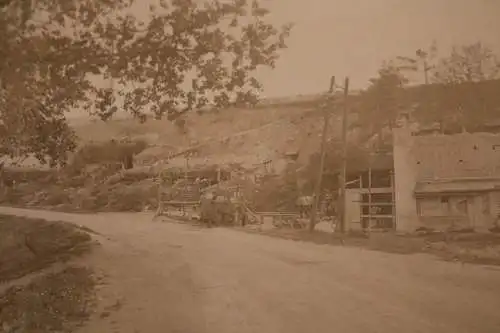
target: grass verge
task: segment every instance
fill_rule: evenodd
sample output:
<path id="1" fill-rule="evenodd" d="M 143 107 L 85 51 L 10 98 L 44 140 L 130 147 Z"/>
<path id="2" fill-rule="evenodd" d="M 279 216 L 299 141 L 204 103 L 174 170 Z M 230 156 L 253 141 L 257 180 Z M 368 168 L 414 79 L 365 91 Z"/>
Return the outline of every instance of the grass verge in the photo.
<path id="1" fill-rule="evenodd" d="M 479 233 L 453 233 L 449 234 L 439 233 L 424 235 L 397 235 L 393 233 L 372 233 L 369 237 L 359 234 L 351 234 L 342 237 L 336 234 L 319 231 L 310 232 L 301 230 L 281 229 L 272 229 L 263 231 L 243 229 L 248 232 L 284 239 L 309 242 L 317 244 L 352 246 L 377 251 L 398 254 L 405 254 L 428 253 L 437 256 L 443 260 L 474 264 L 500 266 L 500 234 L 496 233 L 483 234 Z"/>
<path id="2" fill-rule="evenodd" d="M 42 269 L 55 262 L 63 262 L 75 256 L 80 255 L 88 251 L 91 246 L 91 238 L 88 233 L 68 223 L 60 222 L 50 222 L 46 220 L 0 215 L 0 281 L 6 281 L 18 278 L 32 272 Z"/>
<path id="3" fill-rule="evenodd" d="M 95 304 L 95 296 L 94 292 L 95 282 L 90 269 L 79 267 L 68 267 L 63 271 L 38 278 L 26 286 L 9 288 L 0 298 L 0 332 L 42 333 L 47 332 L 70 332 L 87 320 L 91 309 Z"/>
<path id="4" fill-rule="evenodd" d="M 95 299 L 94 289 L 95 281 L 91 269 L 72 265 L 68 261 L 89 251 L 92 247 L 91 237 L 86 230 L 63 222 L 51 222 L 40 219 L 0 215 L 0 332 L 42 333 L 47 332 L 69 332 L 87 319 Z"/>

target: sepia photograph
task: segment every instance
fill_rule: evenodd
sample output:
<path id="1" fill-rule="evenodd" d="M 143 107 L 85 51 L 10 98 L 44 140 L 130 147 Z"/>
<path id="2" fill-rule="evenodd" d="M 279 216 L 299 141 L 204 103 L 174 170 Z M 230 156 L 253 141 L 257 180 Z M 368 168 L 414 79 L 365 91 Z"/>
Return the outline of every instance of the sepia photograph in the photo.
<path id="1" fill-rule="evenodd" d="M 0 0 L 0 333 L 500 333 L 500 0 Z"/>

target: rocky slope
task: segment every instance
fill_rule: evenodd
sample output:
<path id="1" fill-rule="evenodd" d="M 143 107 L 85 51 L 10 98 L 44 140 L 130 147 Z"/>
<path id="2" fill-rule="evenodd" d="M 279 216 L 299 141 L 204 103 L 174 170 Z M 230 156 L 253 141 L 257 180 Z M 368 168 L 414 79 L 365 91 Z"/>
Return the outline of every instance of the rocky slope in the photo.
<path id="1" fill-rule="evenodd" d="M 199 164 L 224 164 L 237 163 L 249 168 L 270 159 L 279 170 L 287 153 L 298 152 L 300 163 L 306 163 L 310 155 L 318 150 L 321 137 L 321 130 L 323 122 L 322 113 L 313 107 L 305 106 L 276 107 L 271 105 L 253 109 L 232 109 L 202 114 L 193 113 L 185 117 L 181 123 L 164 120 L 149 120 L 143 125 L 132 119 L 118 119 L 106 123 L 99 121 L 76 124 L 75 129 L 83 141 L 99 141 L 126 136 L 134 138 L 142 138 L 147 140 L 153 145 L 137 157 L 138 164 L 151 165 L 158 161 L 165 160 L 173 153 L 193 147 L 188 163 L 192 166 Z M 340 132 L 338 117 L 333 117 L 330 136 L 333 140 Z M 186 161 L 183 155 L 171 160 L 169 164 L 176 166 L 186 166 Z"/>

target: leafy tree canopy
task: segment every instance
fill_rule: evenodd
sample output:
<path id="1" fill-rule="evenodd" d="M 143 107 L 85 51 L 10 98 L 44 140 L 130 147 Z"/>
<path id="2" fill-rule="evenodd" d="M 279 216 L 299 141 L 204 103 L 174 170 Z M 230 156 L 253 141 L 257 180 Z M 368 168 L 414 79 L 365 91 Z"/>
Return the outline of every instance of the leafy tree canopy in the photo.
<path id="1" fill-rule="evenodd" d="M 371 134 L 377 132 L 386 126 L 391 126 L 395 118 L 402 107 L 402 98 L 405 86 L 409 81 L 396 66 L 393 62 L 385 62 L 378 72 L 378 75 L 370 80 L 370 84 L 367 89 L 362 92 L 359 98 L 360 102 L 358 108 L 362 111 L 359 124 L 368 130 Z"/>
<path id="2" fill-rule="evenodd" d="M 480 43 L 453 47 L 450 52 L 439 58 L 435 42 L 428 50 L 421 49 L 417 50 L 414 57 L 398 57 L 393 61 L 383 65 L 376 78 L 372 79 L 368 88 L 359 96 L 358 103 L 360 122 L 370 136 L 378 132 L 382 128 L 393 123 L 401 111 L 412 111 L 416 119 L 422 123 L 440 122 L 444 131 L 450 129 L 459 130 L 463 128 L 472 130 L 478 126 L 490 120 L 497 120 L 500 115 L 500 60 L 491 49 Z M 425 85 L 409 85 L 411 74 L 423 74 Z"/>
<path id="3" fill-rule="evenodd" d="M 145 5 L 141 0 L 0 0 L 0 148 L 3 156 L 24 156 L 33 154 L 42 161 L 56 165 L 65 163 L 67 151 L 74 150 L 76 137 L 66 122 L 65 113 L 76 108 L 81 108 L 106 120 L 119 110 L 129 113 L 144 122 L 149 112 L 160 118 L 166 115 L 172 119 L 185 112 L 209 105 L 216 107 L 255 104 L 261 86 L 254 73 L 261 66 L 274 66 L 292 26 L 275 27 L 267 22 L 269 11 L 260 4 L 259 0 L 159 0 L 149 8 L 149 18 L 142 20 L 134 14 L 134 9 Z M 98 86 L 95 78 L 114 80 L 117 86 Z"/>

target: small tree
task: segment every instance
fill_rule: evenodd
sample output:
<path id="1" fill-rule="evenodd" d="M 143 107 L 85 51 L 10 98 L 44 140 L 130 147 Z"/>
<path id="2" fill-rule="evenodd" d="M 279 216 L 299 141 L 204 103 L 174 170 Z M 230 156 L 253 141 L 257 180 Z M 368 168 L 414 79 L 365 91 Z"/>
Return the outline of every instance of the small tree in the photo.
<path id="1" fill-rule="evenodd" d="M 370 86 L 360 95 L 359 116 L 358 125 L 362 128 L 365 133 L 366 138 L 370 138 L 375 134 L 381 135 L 382 130 L 387 127 L 392 127 L 403 105 L 403 101 L 404 85 L 409 82 L 403 75 L 397 66 L 392 62 L 387 62 L 379 69 L 377 77 L 370 79 Z M 363 143 L 366 140 L 362 139 Z"/>
<path id="2" fill-rule="evenodd" d="M 457 47 L 453 47 L 449 55 L 439 60 L 434 72 L 434 82 L 444 84 L 453 84 L 481 82 L 500 78 L 500 60 L 494 52 L 488 47 L 479 42 L 473 44 Z"/>
<path id="3" fill-rule="evenodd" d="M 433 80 L 437 84 L 431 96 L 433 103 L 427 110 L 434 112 L 447 127 L 456 127 L 464 129 L 472 129 L 486 121 L 498 118 L 497 110 L 500 105 L 498 90 L 500 86 L 500 61 L 491 49 L 478 42 L 473 44 L 457 47 L 453 47 L 449 55 L 440 59 L 435 67 Z"/>
<path id="4" fill-rule="evenodd" d="M 500 105 L 498 90 L 499 82 L 494 82 L 500 79 L 500 61 L 491 49 L 479 42 L 468 45 L 453 47 L 450 53 L 443 57 L 438 57 L 435 43 L 427 50 L 417 50 L 416 57 L 397 57 L 397 68 L 404 72 L 424 72 L 426 85 L 421 87 L 409 89 L 406 95 L 405 104 L 408 109 L 417 106 L 415 114 L 417 119 L 424 123 L 439 122 L 443 130 L 455 128 L 473 128 L 477 125 L 496 117 L 495 113 Z"/>
<path id="5" fill-rule="evenodd" d="M 279 176 L 273 175 L 264 176 L 264 179 L 253 194 L 251 200 L 255 209 L 263 211 L 268 210 L 280 210 L 278 209 L 293 210 L 295 207 L 295 202 L 300 194 L 297 184 L 297 173 L 293 170 L 287 170 L 285 173 Z"/>
<path id="6" fill-rule="evenodd" d="M 411 57 L 405 56 L 400 56 L 396 57 L 397 67 L 399 71 L 403 72 L 412 73 L 423 73 L 424 83 L 427 84 L 431 83 L 432 72 L 435 68 L 434 62 L 436 61 L 438 50 L 435 40 L 428 49 L 417 49 L 415 52 L 415 56 Z"/>
<path id="7" fill-rule="evenodd" d="M 338 185 L 337 175 L 342 169 L 342 146 L 341 142 L 334 142 L 328 146 L 326 153 L 323 188 L 326 189 L 336 189 Z M 347 151 L 348 151 L 347 158 L 347 165 L 348 169 L 354 166 L 364 165 L 368 165 L 368 160 L 369 154 L 368 150 L 358 144 L 349 144 Z M 307 165 L 300 173 L 300 177 L 306 181 L 305 187 L 312 189 L 317 176 L 317 167 L 320 157 L 320 152 L 312 154 Z"/>

